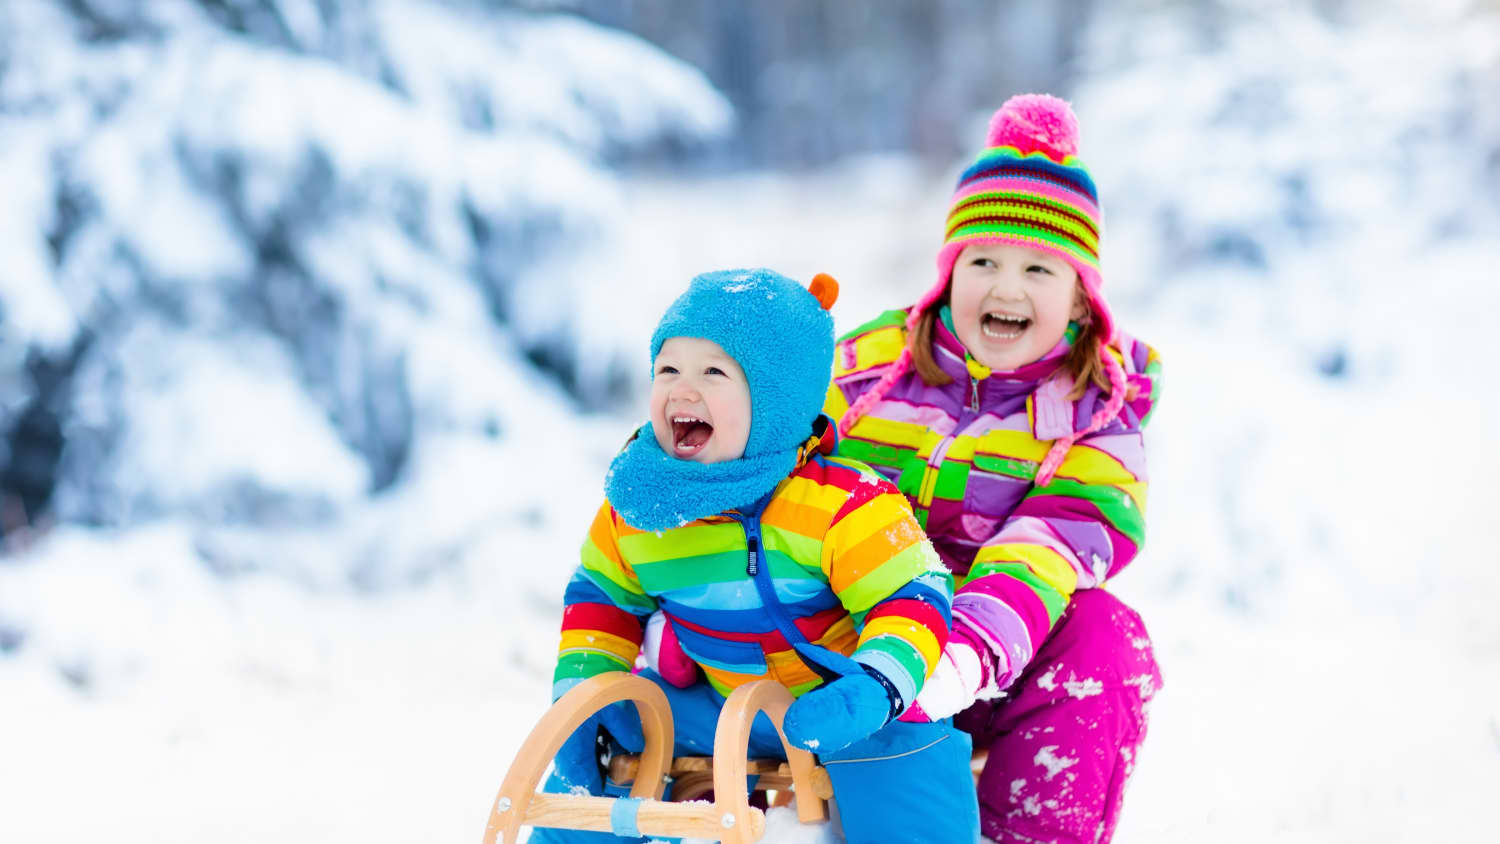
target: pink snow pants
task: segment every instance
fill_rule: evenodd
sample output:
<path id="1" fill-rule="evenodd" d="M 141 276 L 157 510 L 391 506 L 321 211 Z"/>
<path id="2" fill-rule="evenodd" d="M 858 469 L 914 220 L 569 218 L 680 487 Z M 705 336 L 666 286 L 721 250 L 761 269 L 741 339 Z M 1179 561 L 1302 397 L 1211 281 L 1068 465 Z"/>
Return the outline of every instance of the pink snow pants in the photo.
<path id="1" fill-rule="evenodd" d="M 1111 839 L 1120 811 L 1125 786 L 1146 731 L 1148 703 L 1162 681 L 1147 633 L 1138 614 L 1105 590 L 1091 589 L 1078 592 L 1026 670 L 1000 700 L 979 702 L 956 717 L 956 725 L 972 735 L 975 748 L 988 748 L 989 754 L 977 788 L 983 833 L 988 839 L 1005 844 L 1103 844 Z"/>

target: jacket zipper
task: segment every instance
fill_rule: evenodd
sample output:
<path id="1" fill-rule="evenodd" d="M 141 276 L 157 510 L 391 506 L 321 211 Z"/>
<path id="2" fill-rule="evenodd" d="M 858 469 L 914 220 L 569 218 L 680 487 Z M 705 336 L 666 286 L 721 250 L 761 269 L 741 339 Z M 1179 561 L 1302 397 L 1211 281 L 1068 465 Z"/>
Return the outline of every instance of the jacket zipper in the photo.
<path id="1" fill-rule="evenodd" d="M 763 572 L 760 563 L 761 515 L 772 494 L 768 495 L 757 504 L 750 515 L 728 514 L 741 524 L 746 536 L 748 553 L 746 571 L 757 589 L 765 609 L 779 632 L 790 644 L 811 643 L 797 627 L 777 595 L 768 569 Z M 824 670 L 799 655 L 798 659 L 813 673 L 828 681 L 832 679 Z M 772 676 L 768 664 L 767 677 Z"/>
<path id="2" fill-rule="evenodd" d="M 748 577 L 755 578 L 760 570 L 760 514 L 766 502 L 758 502 L 758 506 L 748 514 L 729 513 L 728 515 L 740 524 L 745 534 L 747 546 L 747 559 L 745 571 Z"/>
<path id="3" fill-rule="evenodd" d="M 942 468 L 942 464 L 946 459 L 946 452 L 964 425 L 964 420 L 961 414 L 958 425 L 952 435 L 946 436 L 934 446 L 926 462 L 922 482 L 919 486 L 917 495 L 916 506 L 929 509 L 935 495 L 936 479 Z M 980 409 L 979 380 L 971 375 L 970 398 L 970 410 L 977 415 Z"/>

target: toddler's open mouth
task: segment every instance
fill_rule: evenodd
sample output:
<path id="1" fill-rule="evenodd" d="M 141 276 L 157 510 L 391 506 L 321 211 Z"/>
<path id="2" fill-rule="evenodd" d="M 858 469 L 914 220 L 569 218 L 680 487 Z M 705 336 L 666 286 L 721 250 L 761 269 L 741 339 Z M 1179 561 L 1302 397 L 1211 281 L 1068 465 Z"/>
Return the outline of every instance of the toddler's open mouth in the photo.
<path id="1" fill-rule="evenodd" d="M 988 312 L 981 317 L 981 331 L 988 338 L 1003 341 L 1013 340 L 1019 338 L 1031 324 L 1031 320 L 1025 317 L 997 312 Z"/>
<path id="2" fill-rule="evenodd" d="M 670 418 L 673 430 L 673 450 L 675 456 L 684 458 L 692 456 L 703 450 L 713 433 L 713 426 L 704 420 L 690 415 L 675 415 Z"/>

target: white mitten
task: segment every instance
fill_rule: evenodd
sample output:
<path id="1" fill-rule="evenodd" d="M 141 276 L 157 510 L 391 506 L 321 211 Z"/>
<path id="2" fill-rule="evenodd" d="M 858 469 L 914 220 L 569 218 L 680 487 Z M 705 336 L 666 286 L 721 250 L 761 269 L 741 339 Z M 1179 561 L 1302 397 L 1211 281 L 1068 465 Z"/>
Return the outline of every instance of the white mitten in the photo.
<path id="1" fill-rule="evenodd" d="M 903 721 L 936 721 L 950 717 L 969 707 L 984 687 L 987 673 L 980 655 L 968 643 L 951 641 L 945 648 L 932 676 L 926 681 L 918 695 L 915 703 L 902 717 Z"/>
<path id="2" fill-rule="evenodd" d="M 992 699 L 1001 693 L 1002 683 L 1009 684 L 1009 659 L 1002 654 L 998 656 L 956 600 L 952 618 L 952 631 L 932 675 L 920 690 L 916 701 L 900 719 L 908 721 L 935 721 L 950 717 L 966 709 L 976 701 Z"/>

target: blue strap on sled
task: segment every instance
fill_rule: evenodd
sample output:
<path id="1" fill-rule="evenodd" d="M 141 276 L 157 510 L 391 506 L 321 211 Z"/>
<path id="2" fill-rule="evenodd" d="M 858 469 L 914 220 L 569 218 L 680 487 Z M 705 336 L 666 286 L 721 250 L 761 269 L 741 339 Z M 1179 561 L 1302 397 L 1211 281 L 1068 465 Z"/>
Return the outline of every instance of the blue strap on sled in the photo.
<path id="1" fill-rule="evenodd" d="M 637 817 L 643 800 L 640 798 L 622 797 L 616 798 L 611 808 L 611 828 L 614 835 L 624 838 L 633 838 L 641 836 L 637 823 Z"/>

